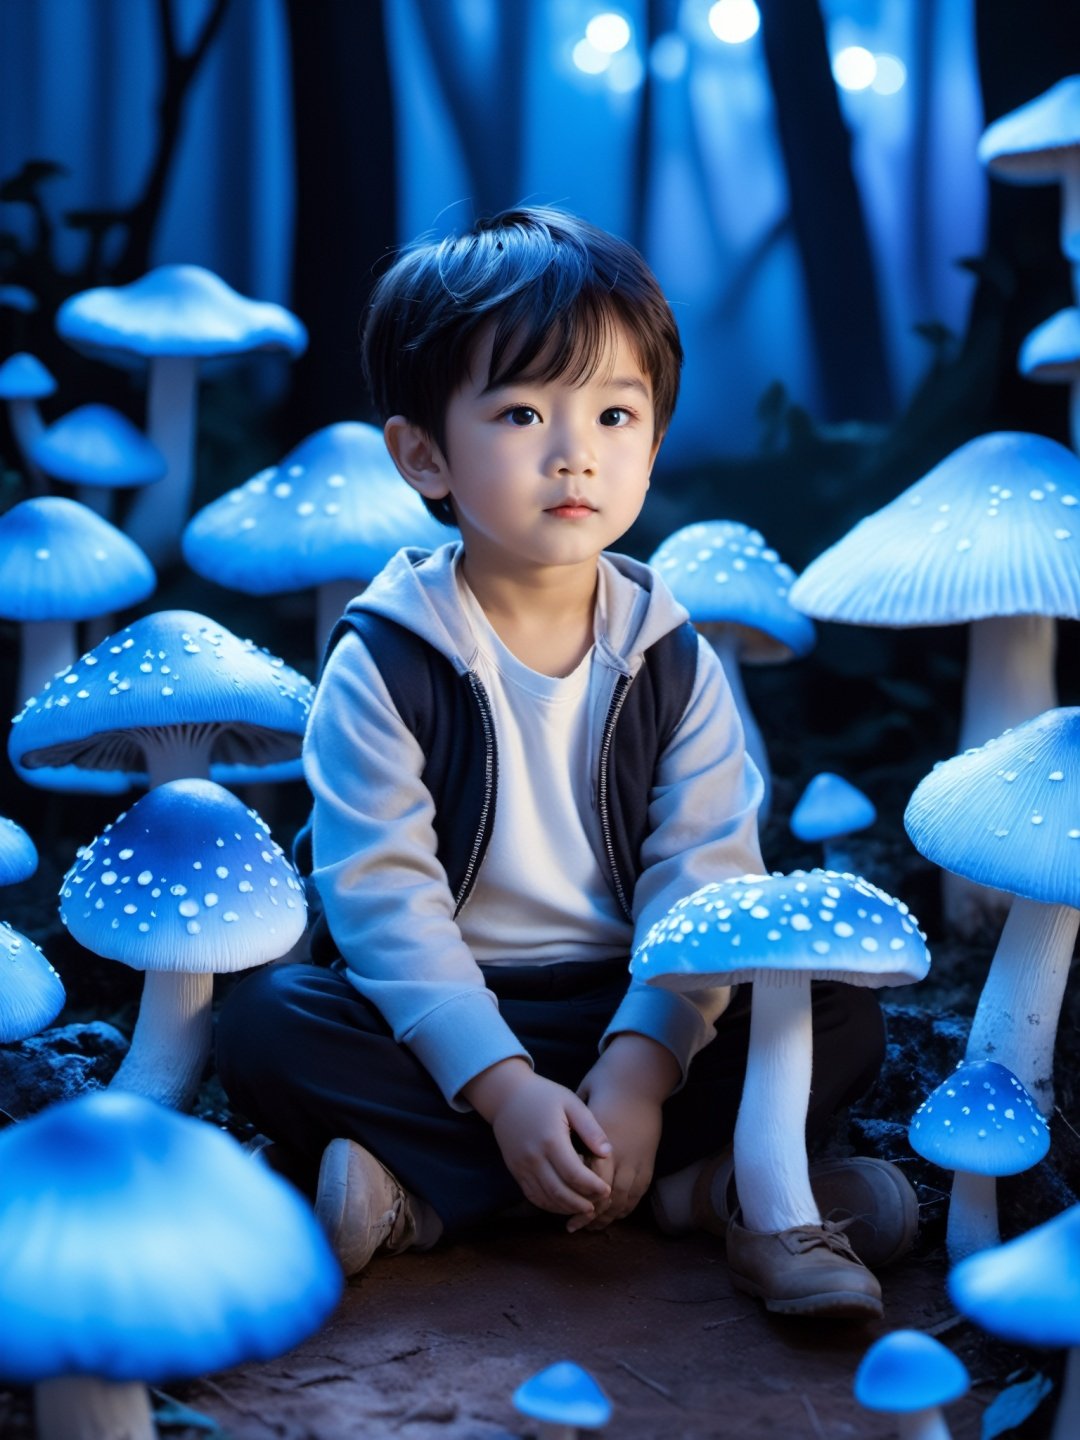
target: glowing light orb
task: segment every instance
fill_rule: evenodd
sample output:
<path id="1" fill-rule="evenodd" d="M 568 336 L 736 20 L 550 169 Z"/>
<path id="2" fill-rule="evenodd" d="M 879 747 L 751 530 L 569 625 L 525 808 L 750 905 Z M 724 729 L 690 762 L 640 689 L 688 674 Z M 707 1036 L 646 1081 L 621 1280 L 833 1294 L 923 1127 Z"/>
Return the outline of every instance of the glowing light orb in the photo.
<path id="1" fill-rule="evenodd" d="M 873 84 L 877 71 L 877 61 L 874 55 L 864 47 L 852 45 L 839 50 L 832 58 L 832 73 L 837 84 L 843 89 L 850 91 L 860 91 L 868 88 Z"/>
<path id="2" fill-rule="evenodd" d="M 629 22 L 622 14 L 613 11 L 596 14 L 587 24 L 585 33 L 587 41 L 598 51 L 612 56 L 622 50 L 629 44 L 632 33 Z"/>
<path id="3" fill-rule="evenodd" d="M 606 81 L 611 90 L 620 93 L 629 93 L 637 89 L 644 79 L 645 67 L 639 55 L 634 51 L 626 51 L 614 56 L 610 69 L 606 73 Z"/>
<path id="4" fill-rule="evenodd" d="M 674 81 L 684 74 L 688 64 L 688 47 L 686 41 L 680 35 L 670 32 L 658 37 L 651 48 L 649 62 L 653 73 L 659 80 Z"/>
<path id="5" fill-rule="evenodd" d="M 612 57 L 610 53 L 600 50 L 587 38 L 583 38 L 573 47 L 572 56 L 574 65 L 582 72 L 595 75 L 601 74 L 611 65 Z"/>
<path id="6" fill-rule="evenodd" d="M 761 19 L 758 7 L 754 0 L 716 0 L 709 10 L 708 17 L 709 27 L 719 40 L 732 45 L 742 44 L 751 38 L 760 28 Z"/>
<path id="7" fill-rule="evenodd" d="M 876 64 L 876 71 L 872 84 L 873 89 L 877 94 L 888 95 L 897 93 L 906 83 L 906 68 L 899 58 L 886 52 L 875 56 Z"/>

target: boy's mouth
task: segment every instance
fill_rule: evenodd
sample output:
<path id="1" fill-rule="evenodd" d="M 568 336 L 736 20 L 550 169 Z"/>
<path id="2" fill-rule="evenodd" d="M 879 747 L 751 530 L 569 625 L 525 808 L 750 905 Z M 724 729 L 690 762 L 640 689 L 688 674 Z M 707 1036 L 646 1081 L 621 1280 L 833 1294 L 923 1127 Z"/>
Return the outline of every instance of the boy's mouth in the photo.
<path id="1" fill-rule="evenodd" d="M 545 512 L 558 518 L 571 519 L 585 518 L 595 512 L 594 507 L 584 500 L 575 497 L 566 499 L 558 505 L 549 508 Z"/>

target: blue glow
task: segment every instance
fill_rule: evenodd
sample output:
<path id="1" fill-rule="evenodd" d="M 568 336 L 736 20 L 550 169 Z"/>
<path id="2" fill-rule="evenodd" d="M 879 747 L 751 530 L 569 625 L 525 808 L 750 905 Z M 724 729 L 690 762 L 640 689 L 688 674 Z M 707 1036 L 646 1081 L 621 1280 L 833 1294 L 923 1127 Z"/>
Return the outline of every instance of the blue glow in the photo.
<path id="1" fill-rule="evenodd" d="M 688 48 L 685 40 L 678 33 L 670 32 L 657 38 L 653 45 L 650 53 L 649 62 L 652 72 L 657 79 L 668 81 L 678 80 L 685 72 L 688 64 Z"/>
<path id="2" fill-rule="evenodd" d="M 843 89 L 849 91 L 859 91 L 867 89 L 873 84 L 877 71 L 877 62 L 873 54 L 863 46 L 851 45 L 840 50 L 833 56 L 832 69 L 835 81 Z"/>
<path id="3" fill-rule="evenodd" d="M 725 43 L 736 45 L 744 43 L 753 37 L 760 28 L 760 13 L 755 0 L 716 0 L 709 10 L 708 25 L 716 37 Z"/>
<path id="4" fill-rule="evenodd" d="M 581 71 L 587 74 L 601 74 L 612 64 L 612 55 L 599 49 L 587 38 L 583 38 L 575 44 L 572 53 L 573 63 Z"/>
<path id="5" fill-rule="evenodd" d="M 585 34 L 587 40 L 592 47 L 603 53 L 613 55 L 625 49 L 631 40 L 632 32 L 629 22 L 623 15 L 617 12 L 604 12 L 594 16 L 587 24 Z"/>
<path id="6" fill-rule="evenodd" d="M 876 94 L 891 95 L 900 91 L 906 82 L 907 74 L 906 68 L 901 60 L 892 54 L 880 53 L 875 56 L 876 72 L 871 85 Z"/>

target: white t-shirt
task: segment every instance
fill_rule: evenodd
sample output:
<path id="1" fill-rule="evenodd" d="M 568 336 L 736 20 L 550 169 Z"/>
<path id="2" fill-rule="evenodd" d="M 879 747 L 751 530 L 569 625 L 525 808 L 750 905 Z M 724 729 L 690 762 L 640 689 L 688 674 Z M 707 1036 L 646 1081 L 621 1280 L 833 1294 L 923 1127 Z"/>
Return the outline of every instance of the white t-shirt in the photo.
<path id="1" fill-rule="evenodd" d="M 517 659 L 500 640 L 457 567 L 456 579 L 465 615 L 479 649 L 475 667 L 491 702 L 498 749 L 498 785 L 495 823 L 472 893 L 457 918 L 464 940 L 479 963 L 543 964 L 569 960 L 600 960 L 628 955 L 633 932 L 607 882 L 590 835 L 598 844 L 601 829 L 591 789 L 587 705 L 593 648 L 568 677 L 553 677 L 536 672 Z M 594 629 L 601 628 L 606 611 L 603 570 L 601 566 Z"/>

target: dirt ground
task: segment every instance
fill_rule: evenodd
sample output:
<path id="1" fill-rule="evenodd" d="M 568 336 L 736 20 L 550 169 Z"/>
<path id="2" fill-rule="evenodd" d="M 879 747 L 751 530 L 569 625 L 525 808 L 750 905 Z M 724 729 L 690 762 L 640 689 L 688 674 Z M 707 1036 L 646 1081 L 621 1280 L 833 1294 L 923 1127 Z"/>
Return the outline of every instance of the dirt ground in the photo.
<path id="1" fill-rule="evenodd" d="M 572 1236 L 509 1220 L 484 1241 L 373 1262 L 367 1274 L 350 1284 L 331 1322 L 292 1352 L 274 1361 L 168 1386 L 168 1394 L 203 1417 L 204 1425 L 162 1426 L 162 1433 L 191 1440 L 208 1433 L 232 1440 L 341 1440 L 347 1436 L 501 1440 L 538 1434 L 511 1406 L 512 1391 L 525 1377 L 561 1359 L 572 1359 L 591 1372 L 614 1402 L 611 1436 L 688 1440 L 711 1436 L 881 1440 L 896 1434 L 894 1422 L 861 1409 L 852 1397 L 852 1379 L 865 1348 L 888 1329 L 911 1326 L 937 1334 L 969 1365 L 973 1390 L 947 1410 L 954 1440 L 978 1440 L 984 1412 L 1010 1374 L 1033 1360 L 992 1344 L 955 1316 L 945 1294 L 941 1255 L 911 1257 L 883 1274 L 887 1319 L 874 1325 L 769 1319 L 757 1303 L 732 1291 L 719 1243 L 706 1239 L 670 1240 L 641 1224 L 624 1224 L 602 1234 Z M 0 1434 L 18 1440 L 30 1434 L 28 1395 L 0 1395 Z M 1023 1435 L 1046 1435 L 1050 1421 L 1040 1414 Z"/>

